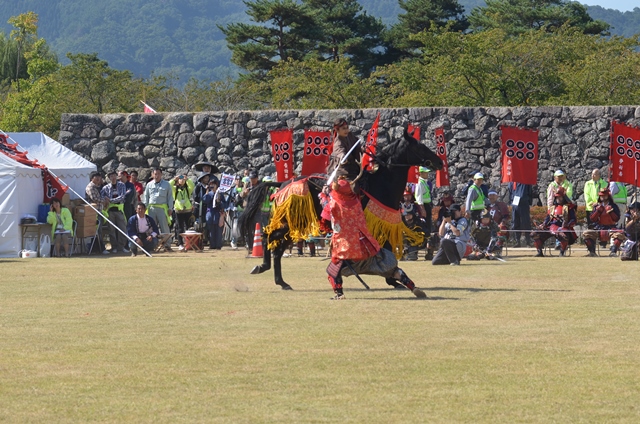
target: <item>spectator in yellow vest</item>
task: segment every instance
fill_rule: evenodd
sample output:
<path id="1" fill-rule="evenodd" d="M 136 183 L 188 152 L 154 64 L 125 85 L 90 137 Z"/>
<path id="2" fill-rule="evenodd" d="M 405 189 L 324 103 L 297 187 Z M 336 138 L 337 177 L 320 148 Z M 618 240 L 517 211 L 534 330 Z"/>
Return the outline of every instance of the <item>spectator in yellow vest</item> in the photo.
<path id="1" fill-rule="evenodd" d="M 585 182 L 584 189 L 584 194 L 585 206 L 586 212 L 587 224 L 591 224 L 591 220 L 590 216 L 593 210 L 595 205 L 599 203 L 599 194 L 602 190 L 606 189 L 608 185 L 606 181 L 601 178 L 601 173 L 599 169 L 594 169 L 591 175 L 591 179 Z"/>

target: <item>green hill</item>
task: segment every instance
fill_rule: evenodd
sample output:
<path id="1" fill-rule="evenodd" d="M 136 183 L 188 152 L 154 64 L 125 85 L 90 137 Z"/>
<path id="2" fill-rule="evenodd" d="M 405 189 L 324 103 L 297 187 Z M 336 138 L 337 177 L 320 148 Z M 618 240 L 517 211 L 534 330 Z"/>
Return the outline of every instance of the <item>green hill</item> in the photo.
<path id="1" fill-rule="evenodd" d="M 173 73 L 183 82 L 192 77 L 202 80 L 214 80 L 237 75 L 237 70 L 230 62 L 230 54 L 222 34 L 216 25 L 225 25 L 232 22 L 248 22 L 244 4 L 239 0 L 104 0 L 98 2 L 83 0 L 0 0 L 0 29 L 8 33 L 11 28 L 7 21 L 11 17 L 30 10 L 40 14 L 39 35 L 45 38 L 64 62 L 66 52 L 81 53 L 96 53 L 116 69 L 127 69 L 139 76 Z M 594 19 L 603 19 L 613 26 L 613 33 L 627 36 L 640 31 L 640 9 L 624 13 L 595 6 L 587 8 Z M 359 0 L 368 14 L 380 17 L 386 25 L 393 24 L 401 11 L 396 0 Z M 460 0 L 468 14 L 474 7 L 484 5 L 484 0 Z"/>

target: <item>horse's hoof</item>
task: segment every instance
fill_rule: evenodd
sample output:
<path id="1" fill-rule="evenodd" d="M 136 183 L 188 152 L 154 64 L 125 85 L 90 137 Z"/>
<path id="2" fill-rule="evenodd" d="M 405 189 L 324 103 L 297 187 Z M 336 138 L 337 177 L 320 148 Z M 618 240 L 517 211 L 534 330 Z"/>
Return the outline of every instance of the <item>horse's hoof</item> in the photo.
<path id="1" fill-rule="evenodd" d="M 281 286 L 282 290 L 293 290 L 293 288 L 288 284 L 284 282 L 275 283 L 280 286 Z"/>
<path id="2" fill-rule="evenodd" d="M 417 298 L 422 299 L 426 299 L 427 297 L 427 296 L 424 291 L 421 290 L 417 288 L 413 288 L 412 292 Z"/>
<path id="3" fill-rule="evenodd" d="M 261 267 L 260 266 L 256 266 L 251 270 L 250 274 L 258 274 L 262 273 Z"/>

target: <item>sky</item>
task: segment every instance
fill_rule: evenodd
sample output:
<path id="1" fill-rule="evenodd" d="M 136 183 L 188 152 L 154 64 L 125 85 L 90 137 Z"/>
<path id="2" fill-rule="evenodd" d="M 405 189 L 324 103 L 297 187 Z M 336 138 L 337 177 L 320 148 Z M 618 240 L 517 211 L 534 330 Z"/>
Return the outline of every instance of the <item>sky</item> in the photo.
<path id="1" fill-rule="evenodd" d="M 636 7 L 640 7 L 640 0 L 578 0 L 583 4 L 594 6 L 596 5 L 611 9 L 616 9 L 622 11 L 632 11 Z"/>

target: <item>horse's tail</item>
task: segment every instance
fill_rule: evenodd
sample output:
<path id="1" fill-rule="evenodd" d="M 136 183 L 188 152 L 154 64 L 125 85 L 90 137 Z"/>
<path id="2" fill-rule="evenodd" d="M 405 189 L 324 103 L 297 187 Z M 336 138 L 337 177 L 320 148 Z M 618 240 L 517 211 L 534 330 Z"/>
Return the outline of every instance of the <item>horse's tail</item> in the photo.
<path id="1" fill-rule="evenodd" d="M 274 186 L 279 186 L 279 183 L 260 183 L 250 191 L 246 201 L 246 205 L 244 210 L 238 219 L 238 226 L 242 234 L 246 236 L 248 235 L 252 237 L 255 228 L 248 228 L 255 220 L 256 215 L 260 212 L 261 207 L 269 193 L 269 189 Z"/>

